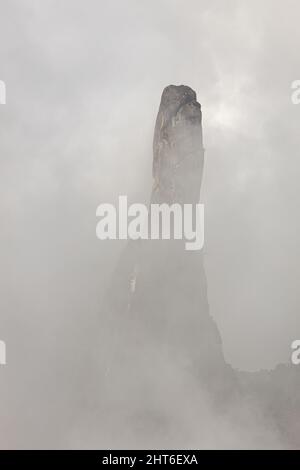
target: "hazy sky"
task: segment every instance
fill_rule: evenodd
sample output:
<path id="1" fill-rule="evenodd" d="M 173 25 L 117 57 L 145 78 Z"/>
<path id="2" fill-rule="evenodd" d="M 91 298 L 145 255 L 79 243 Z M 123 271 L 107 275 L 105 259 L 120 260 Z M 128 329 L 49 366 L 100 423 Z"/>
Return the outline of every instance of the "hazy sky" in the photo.
<path id="1" fill-rule="evenodd" d="M 151 186 L 152 142 L 154 124 L 162 90 L 168 84 L 185 84 L 194 88 L 202 105 L 204 142 L 206 150 L 202 200 L 205 204 L 206 241 L 205 256 L 210 310 L 220 327 L 227 361 L 241 369 L 273 368 L 278 362 L 289 362 L 291 341 L 300 337 L 299 294 L 299 181 L 300 107 L 291 103 L 291 82 L 300 78 L 299 55 L 299 25 L 300 5 L 297 0 L 218 0 L 128 0 L 124 1 L 84 0 L 0 0 L 0 79 L 6 82 L 8 104 L 0 106 L 0 173 L 1 253 L 0 338 L 7 343 L 8 366 L 0 371 L 0 386 L 15 414 L 26 413 L 18 432 L 8 424 L 4 435 L 8 443 L 23 439 L 31 401 L 42 413 L 57 414 L 71 399 L 74 407 L 79 406 L 81 399 L 77 384 L 84 380 L 85 361 L 94 333 L 94 322 L 100 314 L 101 297 L 122 246 L 118 241 L 104 244 L 95 238 L 96 208 L 101 202 L 114 202 L 120 194 L 127 194 L 134 201 L 147 202 Z M 44 391 L 50 405 L 52 396 L 56 397 L 55 408 L 45 410 Z"/>

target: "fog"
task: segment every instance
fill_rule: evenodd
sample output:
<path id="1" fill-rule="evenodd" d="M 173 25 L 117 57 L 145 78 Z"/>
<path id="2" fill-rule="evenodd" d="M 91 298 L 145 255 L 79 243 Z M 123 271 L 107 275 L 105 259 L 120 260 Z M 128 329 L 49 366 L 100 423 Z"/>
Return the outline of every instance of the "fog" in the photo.
<path id="1" fill-rule="evenodd" d="M 243 1 L 165 0 L 142 1 L 0 0 L 0 79 L 6 83 L 6 105 L 0 105 L 0 174 L 1 252 L 0 339 L 6 342 L 7 365 L 0 368 L 0 447 L 5 448 L 81 446 L 69 434 L 85 404 L 87 376 L 91 373 L 90 350 L 98 335 L 95 327 L 101 317 L 101 301 L 124 244 L 120 241 L 99 241 L 96 237 L 96 207 L 103 202 L 116 203 L 119 195 L 127 195 L 132 202 L 148 202 L 152 184 L 152 143 L 155 120 L 163 87 L 170 84 L 186 84 L 194 89 L 202 106 L 205 158 L 201 200 L 205 205 L 205 238 L 204 255 L 210 311 L 220 330 L 226 359 L 233 367 L 244 370 L 259 370 L 290 362 L 291 343 L 300 333 L 298 286 L 299 274 L 299 247 L 298 186 L 300 166 L 298 156 L 300 107 L 291 103 L 291 83 L 299 77 L 299 2 L 290 0 Z"/>

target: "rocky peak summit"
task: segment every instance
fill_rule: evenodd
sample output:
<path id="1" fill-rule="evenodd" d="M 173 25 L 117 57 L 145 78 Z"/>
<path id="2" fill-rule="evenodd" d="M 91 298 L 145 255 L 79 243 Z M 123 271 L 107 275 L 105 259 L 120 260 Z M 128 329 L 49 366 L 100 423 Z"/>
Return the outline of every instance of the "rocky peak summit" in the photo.
<path id="1" fill-rule="evenodd" d="M 152 195 L 152 202 L 183 203 L 194 203 L 198 202 L 200 191 L 204 158 L 202 131 L 202 119 L 201 106 L 197 100 L 196 94 L 190 87 L 183 85 L 178 86 L 170 85 L 163 90 L 155 127 L 153 145 L 153 171 L 154 183 Z"/>

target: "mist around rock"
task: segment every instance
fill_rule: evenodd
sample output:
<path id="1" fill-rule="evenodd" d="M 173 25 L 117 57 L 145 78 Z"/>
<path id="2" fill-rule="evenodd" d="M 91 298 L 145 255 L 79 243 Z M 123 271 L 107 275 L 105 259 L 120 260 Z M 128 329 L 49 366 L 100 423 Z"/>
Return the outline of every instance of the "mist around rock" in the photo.
<path id="1" fill-rule="evenodd" d="M 99 0 L 1 0 L 0 14 L 0 250 L 0 448 L 5 449 L 64 449 L 129 447 L 264 448 L 299 448 L 299 350 L 291 348 L 300 334 L 299 297 L 300 260 L 299 177 L 300 170 L 299 79 L 300 3 L 296 0 L 151 0 Z M 203 250 L 188 252 L 179 240 L 99 240 L 96 235 L 97 207 L 105 202 L 117 207 L 119 195 L 127 195 L 129 206 L 137 202 L 148 208 L 153 203 L 178 201 L 181 205 L 194 200 L 204 204 L 205 233 Z"/>
<path id="2" fill-rule="evenodd" d="M 89 402 L 89 412 L 85 424 L 89 429 L 84 437 L 88 446 L 95 446 L 98 438 L 107 448 L 250 448 L 255 449 L 298 448 L 300 444 L 297 431 L 300 402 L 296 392 L 299 388 L 300 380 L 292 366 L 278 366 L 275 370 L 249 373 L 236 370 L 225 360 L 220 332 L 210 312 L 203 251 L 186 252 L 183 240 L 141 240 L 129 241 L 117 264 L 99 313 L 99 339 L 93 349 L 93 377 L 88 391 L 97 396 Z M 199 201 L 204 160 L 201 107 L 194 92 L 190 87 L 169 85 L 163 91 L 155 127 L 153 149 L 153 187 L 149 203 L 172 204 L 195 204 Z M 81 432 L 77 437 L 79 444 L 82 438 Z"/>

